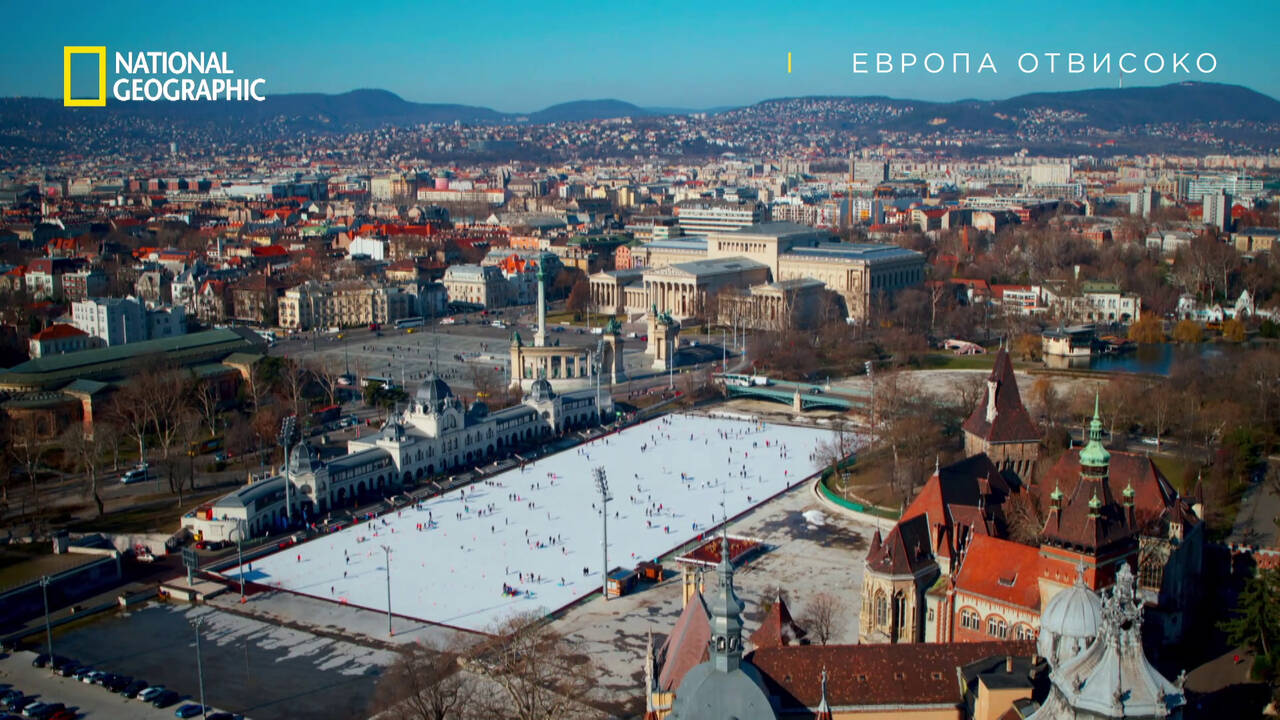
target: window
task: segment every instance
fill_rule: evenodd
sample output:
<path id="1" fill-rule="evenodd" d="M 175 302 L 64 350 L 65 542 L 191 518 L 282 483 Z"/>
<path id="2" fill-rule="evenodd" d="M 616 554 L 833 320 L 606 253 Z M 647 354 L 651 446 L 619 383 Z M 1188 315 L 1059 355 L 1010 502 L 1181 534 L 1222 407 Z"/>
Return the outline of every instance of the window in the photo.
<path id="1" fill-rule="evenodd" d="M 882 591 L 877 591 L 874 602 L 875 622 L 876 626 L 883 626 L 887 624 L 888 607 L 886 597 Z"/>

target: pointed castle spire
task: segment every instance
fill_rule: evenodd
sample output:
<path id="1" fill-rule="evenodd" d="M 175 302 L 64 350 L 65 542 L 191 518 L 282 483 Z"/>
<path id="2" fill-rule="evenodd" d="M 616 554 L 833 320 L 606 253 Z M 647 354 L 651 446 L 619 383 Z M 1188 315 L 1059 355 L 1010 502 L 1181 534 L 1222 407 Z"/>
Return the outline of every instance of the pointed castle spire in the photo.
<path id="1" fill-rule="evenodd" d="M 733 584 L 733 570 L 726 524 L 722 529 L 722 541 L 721 558 L 716 571 L 718 583 L 717 589 L 707 602 L 711 622 L 712 636 L 710 643 L 710 654 L 713 667 L 720 672 L 732 672 L 740 667 L 743 652 L 741 615 L 746 605 L 737 597 Z"/>

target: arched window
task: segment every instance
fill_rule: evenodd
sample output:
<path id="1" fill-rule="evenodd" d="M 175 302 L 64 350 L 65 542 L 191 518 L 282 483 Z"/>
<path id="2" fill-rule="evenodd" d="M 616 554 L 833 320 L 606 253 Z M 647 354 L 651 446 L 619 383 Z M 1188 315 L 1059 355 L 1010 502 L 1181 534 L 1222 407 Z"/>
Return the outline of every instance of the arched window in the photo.
<path id="1" fill-rule="evenodd" d="M 877 591 L 875 595 L 874 605 L 875 619 L 875 626 L 882 627 L 888 623 L 888 610 L 887 599 L 882 591 Z"/>

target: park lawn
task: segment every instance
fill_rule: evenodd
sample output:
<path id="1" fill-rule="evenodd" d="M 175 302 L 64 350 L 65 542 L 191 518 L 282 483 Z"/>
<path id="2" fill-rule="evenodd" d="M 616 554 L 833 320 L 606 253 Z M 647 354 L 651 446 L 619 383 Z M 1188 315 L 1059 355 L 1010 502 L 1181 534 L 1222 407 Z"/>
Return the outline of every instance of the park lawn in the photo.
<path id="1" fill-rule="evenodd" d="M 931 353 L 922 357 L 921 369 L 977 370 L 991 370 L 993 360 L 990 353 L 975 355 L 956 355 L 949 353 Z M 1015 361 L 1015 368 L 1021 364 Z"/>
<path id="2" fill-rule="evenodd" d="M 1181 495 L 1189 495 L 1194 488 L 1195 476 L 1199 469 L 1199 464 L 1174 455 L 1158 454 L 1153 454 L 1149 457 L 1159 470 Z"/>
<path id="3" fill-rule="evenodd" d="M 100 518 L 80 520 L 67 527 L 73 532 L 137 533 L 160 532 L 170 532 L 176 529 L 180 516 L 199 507 L 203 503 L 226 494 L 226 488 L 185 495 L 181 507 L 177 505 L 176 496 L 165 493 L 147 496 L 142 503 L 122 510 L 109 511 Z"/>

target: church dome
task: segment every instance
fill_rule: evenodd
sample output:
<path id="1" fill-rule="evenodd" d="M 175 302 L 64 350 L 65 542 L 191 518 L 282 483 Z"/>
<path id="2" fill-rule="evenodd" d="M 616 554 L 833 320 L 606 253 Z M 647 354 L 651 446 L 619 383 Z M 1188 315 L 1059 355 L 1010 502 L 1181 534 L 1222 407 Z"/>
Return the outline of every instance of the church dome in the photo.
<path id="1" fill-rule="evenodd" d="M 543 402 L 551 399 L 555 396 L 550 382 L 544 378 L 539 378 L 532 383 L 529 394 L 531 399 L 535 402 Z"/>
<path id="2" fill-rule="evenodd" d="M 1039 653 L 1056 666 L 1079 654 L 1097 637 L 1102 622 L 1102 605 L 1099 597 L 1084 584 L 1082 571 L 1078 571 L 1076 582 L 1072 586 L 1057 593 L 1042 611 L 1037 646 Z"/>
<path id="3" fill-rule="evenodd" d="M 434 409 L 444 400 L 453 395 L 451 387 L 432 372 L 423 381 L 416 392 L 415 399 L 430 409 Z"/>

